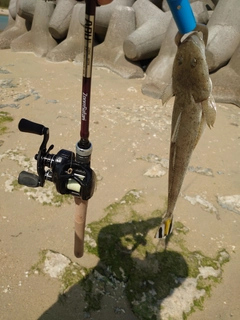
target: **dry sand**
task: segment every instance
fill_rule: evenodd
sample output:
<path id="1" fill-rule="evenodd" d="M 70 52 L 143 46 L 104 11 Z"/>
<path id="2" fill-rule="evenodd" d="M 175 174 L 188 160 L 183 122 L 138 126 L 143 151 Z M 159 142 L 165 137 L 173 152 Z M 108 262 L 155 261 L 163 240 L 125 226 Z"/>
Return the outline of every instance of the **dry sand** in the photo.
<path id="1" fill-rule="evenodd" d="M 9 13 L 8 9 L 6 9 L 0 8 L 0 15 L 4 15 L 8 16 L 9 14 Z"/>
<path id="2" fill-rule="evenodd" d="M 43 248 L 64 254 L 72 260 L 86 267 L 93 267 L 99 262 L 95 256 L 87 254 L 81 259 L 76 259 L 73 254 L 73 226 L 74 204 L 63 203 L 60 207 L 43 205 L 20 190 L 11 190 L 12 182 L 24 168 L 21 156 L 25 156 L 31 159 L 37 151 L 42 137 L 18 132 L 18 122 L 23 117 L 41 123 L 50 128 L 50 143 L 55 145 L 54 152 L 62 148 L 75 151 L 75 144 L 79 138 L 79 129 L 82 67 L 69 63 L 54 64 L 30 54 L 13 53 L 9 50 L 2 50 L 0 54 L 0 81 L 11 80 L 13 85 L 1 86 L 1 111 L 9 112 L 13 118 L 6 133 L 0 137 L 1 142 L 0 209 L 1 230 L 0 237 L 0 320 L 53 319 L 44 312 L 55 304 L 59 293 L 59 281 L 46 276 L 34 275 L 28 277 L 28 271 L 38 260 L 38 254 Z M 163 108 L 161 102 L 141 94 L 142 79 L 125 80 L 105 69 L 93 68 L 91 111 L 90 139 L 93 145 L 92 166 L 97 173 L 99 182 L 97 190 L 89 203 L 87 222 L 100 221 L 105 215 L 104 208 L 123 197 L 127 191 L 134 189 L 141 190 L 145 202 L 139 205 L 139 210 L 146 213 L 164 207 L 167 193 L 167 169 L 144 160 L 149 154 L 168 159 L 172 101 Z M 225 209 L 218 204 L 217 197 L 240 195 L 240 109 L 232 105 L 219 104 L 216 124 L 212 130 L 206 129 L 191 159 L 191 166 L 211 169 L 213 176 L 209 176 L 192 172 L 187 173 L 179 200 L 175 212 L 176 221 L 181 221 L 189 230 L 186 236 L 186 242 L 189 250 L 199 250 L 213 258 L 219 249 L 227 249 L 231 259 L 223 268 L 223 280 L 213 288 L 211 296 L 205 298 L 203 310 L 190 314 L 189 319 L 240 319 L 240 250 L 240 209 L 235 200 L 235 212 Z M 91 319 L 136 319 L 127 302 L 122 300 L 122 307 L 125 313 L 112 313 L 117 301 L 105 305 L 102 312 L 94 313 Z M 166 172 L 164 176 L 152 178 L 144 174 L 153 167 L 158 174 Z M 75 319 L 83 319 L 88 316 L 75 315 Z M 59 316 L 57 319 L 74 319 L 69 317 Z M 199 202 L 194 205 L 189 202 L 195 199 Z"/>

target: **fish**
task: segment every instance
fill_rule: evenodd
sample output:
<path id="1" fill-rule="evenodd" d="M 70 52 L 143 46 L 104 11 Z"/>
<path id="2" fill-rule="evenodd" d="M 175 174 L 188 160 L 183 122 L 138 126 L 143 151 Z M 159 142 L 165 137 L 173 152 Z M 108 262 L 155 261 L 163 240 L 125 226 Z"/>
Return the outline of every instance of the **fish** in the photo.
<path id="1" fill-rule="evenodd" d="M 216 117 L 216 106 L 212 92 L 212 84 L 209 73 L 205 52 L 206 40 L 202 31 L 194 31 L 183 40 L 176 36 L 175 40 L 178 46 L 177 52 L 173 63 L 172 76 L 172 82 L 164 94 L 162 98 L 164 105 L 173 95 L 175 98 L 172 115 L 169 160 L 168 187 L 168 200 L 166 212 L 163 215 L 161 224 L 156 234 L 155 238 L 164 238 L 173 232 L 173 215 L 176 204 L 184 179 L 193 151 L 197 144 L 207 123 L 209 129 L 213 127 Z"/>

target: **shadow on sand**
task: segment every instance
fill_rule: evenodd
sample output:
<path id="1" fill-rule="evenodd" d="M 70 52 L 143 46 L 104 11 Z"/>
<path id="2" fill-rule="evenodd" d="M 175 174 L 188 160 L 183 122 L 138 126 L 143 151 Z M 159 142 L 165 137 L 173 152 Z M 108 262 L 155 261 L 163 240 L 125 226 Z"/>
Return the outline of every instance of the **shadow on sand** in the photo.
<path id="1" fill-rule="evenodd" d="M 159 313 L 161 302 L 163 299 L 170 295 L 173 289 L 181 285 L 182 281 L 188 276 L 188 267 L 186 262 L 182 255 L 177 252 L 163 249 L 157 252 L 156 247 L 153 243 L 149 241 L 149 232 L 157 227 L 161 222 L 161 218 L 155 217 L 144 221 L 131 221 L 123 223 L 110 224 L 101 228 L 98 233 L 97 240 L 97 249 L 100 260 L 97 266 L 88 273 L 76 284 L 63 294 L 59 295 L 58 299 L 55 304 L 45 311 L 39 319 L 42 320 L 55 320 L 98 319 L 107 320 L 122 319 L 126 320 L 141 319 L 161 319 Z"/>

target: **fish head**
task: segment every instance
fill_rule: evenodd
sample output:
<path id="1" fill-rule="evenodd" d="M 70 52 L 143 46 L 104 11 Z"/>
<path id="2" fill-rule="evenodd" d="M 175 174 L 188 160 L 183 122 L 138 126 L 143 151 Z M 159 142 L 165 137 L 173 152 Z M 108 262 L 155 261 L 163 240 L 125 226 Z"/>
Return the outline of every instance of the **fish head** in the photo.
<path id="1" fill-rule="evenodd" d="M 184 40 L 178 44 L 178 48 L 173 65 L 172 83 L 173 91 L 174 95 L 188 94 L 192 95 L 196 103 L 207 99 L 211 92 L 211 84 L 209 76 L 208 66 L 206 61 L 205 50 L 205 45 L 202 37 L 200 32 L 193 32 Z"/>

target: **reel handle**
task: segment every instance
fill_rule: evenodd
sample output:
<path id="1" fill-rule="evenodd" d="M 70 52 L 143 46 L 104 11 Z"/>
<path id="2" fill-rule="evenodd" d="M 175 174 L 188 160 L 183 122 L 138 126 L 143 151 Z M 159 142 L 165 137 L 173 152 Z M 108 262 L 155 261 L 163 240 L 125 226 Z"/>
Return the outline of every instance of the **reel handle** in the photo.
<path id="1" fill-rule="evenodd" d="M 24 171 L 22 171 L 19 175 L 18 179 L 18 183 L 21 185 L 25 185 L 26 186 L 35 188 L 40 186 L 40 183 L 39 176 L 35 175 L 35 174 Z"/>
<path id="2" fill-rule="evenodd" d="M 22 132 L 31 133 L 39 135 L 43 135 L 45 132 L 47 128 L 42 125 L 28 120 L 24 118 L 22 118 L 19 123 L 18 126 L 19 130 Z"/>

